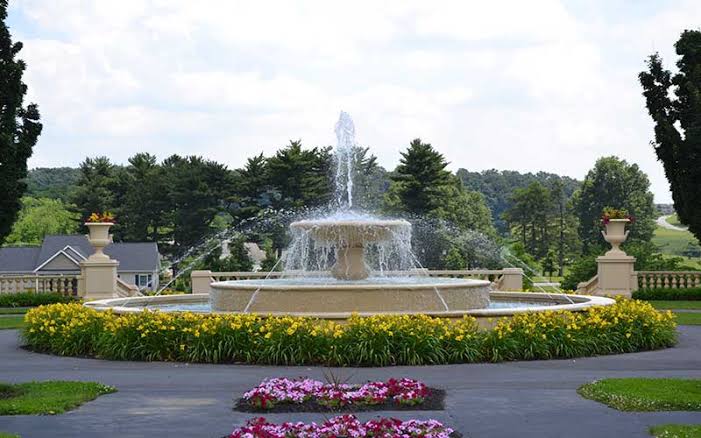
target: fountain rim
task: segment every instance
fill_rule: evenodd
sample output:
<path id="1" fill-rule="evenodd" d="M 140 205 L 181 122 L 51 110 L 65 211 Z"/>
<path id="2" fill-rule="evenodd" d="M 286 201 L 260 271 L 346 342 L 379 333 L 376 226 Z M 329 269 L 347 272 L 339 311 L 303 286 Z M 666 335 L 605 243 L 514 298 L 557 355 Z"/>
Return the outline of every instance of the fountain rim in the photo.
<path id="1" fill-rule="evenodd" d="M 449 311 L 393 312 L 326 312 L 322 313 L 292 312 L 278 312 L 254 313 L 262 317 L 275 316 L 307 317 L 334 320 L 346 320 L 353 316 L 359 316 L 363 317 L 381 315 L 425 315 L 433 317 L 454 318 L 459 318 L 467 315 L 479 318 L 506 317 L 526 313 L 537 313 L 551 311 L 583 311 L 594 306 L 605 306 L 614 304 L 615 300 L 607 297 L 584 295 L 525 292 L 491 291 L 490 298 L 503 299 L 512 299 L 526 301 L 537 301 L 563 303 L 561 304 L 536 306 L 523 308 L 485 309 L 476 309 Z M 137 307 L 132 305 L 155 303 L 160 304 L 174 304 L 207 300 L 208 294 L 187 294 L 183 295 L 114 298 L 92 301 L 84 303 L 85 307 L 100 311 L 111 311 L 117 314 L 139 313 L 144 311 L 172 313 L 198 313 L 189 311 L 150 309 L 146 307 Z M 212 311 L 202 314 L 250 314 L 240 312 Z M 572 305 L 568 300 L 574 301 Z"/>
<path id="2" fill-rule="evenodd" d="M 323 218 L 321 219 L 306 219 L 293 222 L 289 225 L 290 228 L 297 229 L 330 228 L 353 227 L 361 227 L 365 228 L 372 227 L 382 228 L 405 227 L 410 227 L 411 223 L 403 219 L 364 219 L 360 218 L 356 219 L 350 219 L 332 220 Z"/>
<path id="3" fill-rule="evenodd" d="M 264 284 L 270 280 L 263 279 L 259 280 L 231 280 L 217 281 L 210 283 L 210 288 L 262 291 L 289 291 L 310 292 L 344 290 L 352 290 L 356 291 L 384 289 L 393 290 L 424 290 L 428 288 L 452 289 L 456 288 L 475 287 L 473 288 L 489 286 L 491 282 L 486 280 L 472 279 L 451 279 L 452 281 L 444 281 L 448 279 L 441 279 L 434 283 L 398 283 L 394 284 L 390 283 L 376 284 L 370 283 L 356 284 L 352 281 L 335 284 L 309 284 L 287 285 L 276 283 Z"/>

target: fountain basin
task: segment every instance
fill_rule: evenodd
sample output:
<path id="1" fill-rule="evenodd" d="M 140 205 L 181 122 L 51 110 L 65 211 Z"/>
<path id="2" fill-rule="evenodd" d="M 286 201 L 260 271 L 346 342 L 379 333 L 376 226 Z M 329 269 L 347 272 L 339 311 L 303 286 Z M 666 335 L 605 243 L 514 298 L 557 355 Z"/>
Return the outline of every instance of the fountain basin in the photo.
<path id="1" fill-rule="evenodd" d="M 434 317 L 453 319 L 461 318 L 466 315 L 476 318 L 479 325 L 483 327 L 492 327 L 496 318 L 510 317 L 517 314 L 524 313 L 552 311 L 582 311 L 593 306 L 611 305 L 615 303 L 613 299 L 595 296 L 525 292 L 507 292 L 491 291 L 490 296 L 490 303 L 487 308 L 458 311 L 398 312 L 385 312 L 389 314 L 412 314 L 419 313 Z M 166 312 L 226 313 L 213 310 L 210 304 L 208 294 L 185 294 L 179 295 L 121 298 L 116 298 L 86 302 L 84 306 L 100 310 L 110 310 L 119 314 L 124 314 L 140 312 L 146 310 L 154 310 Z M 353 314 L 346 312 L 327 312 L 321 313 L 299 312 L 290 313 L 280 312 L 269 312 L 274 316 L 286 315 L 298 317 L 311 317 L 341 321 L 348 319 Z M 372 312 L 356 312 L 360 316 L 370 316 L 376 314 Z"/>
<path id="2" fill-rule="evenodd" d="M 407 312 L 432 312 L 461 311 L 488 307 L 490 282 L 484 280 L 401 276 L 397 277 L 373 277 L 363 280 L 347 281 L 329 277 L 303 277 L 283 279 L 224 281 L 211 283 L 210 301 L 213 311 L 264 313 L 310 313 L 314 314 L 363 312 L 376 313 Z"/>

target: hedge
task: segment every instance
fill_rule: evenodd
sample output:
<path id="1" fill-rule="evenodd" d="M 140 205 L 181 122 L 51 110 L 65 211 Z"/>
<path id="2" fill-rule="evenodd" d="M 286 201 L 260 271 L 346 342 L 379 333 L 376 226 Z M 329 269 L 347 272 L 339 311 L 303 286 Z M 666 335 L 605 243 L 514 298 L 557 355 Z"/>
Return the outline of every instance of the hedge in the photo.
<path id="1" fill-rule="evenodd" d="M 77 298 L 63 295 L 59 293 L 45 293 L 22 292 L 18 293 L 14 293 L 0 294 L 0 307 L 31 307 L 59 303 L 69 303 L 77 301 Z"/>
<path id="2" fill-rule="evenodd" d="M 694 288 L 655 288 L 641 289 L 633 292 L 633 298 L 643 300 L 701 300 L 701 287 Z"/>
<path id="3" fill-rule="evenodd" d="M 672 312 L 658 312 L 648 303 L 632 300 L 619 300 L 614 305 L 591 308 L 584 312 L 553 311 L 521 314 L 499 320 L 493 329 L 481 331 L 472 317 L 450 320 L 420 315 L 380 315 L 369 317 L 353 316 L 342 325 L 332 321 L 293 317 L 264 317 L 252 314 L 220 314 L 168 313 L 147 311 L 121 315 L 93 310 L 77 304 L 58 304 L 31 309 L 26 315 L 22 335 L 27 345 L 35 350 L 70 356 L 87 356 L 117 360 L 173 361 L 212 363 L 240 363 L 285 365 L 368 366 L 411 365 L 564 358 L 639 351 L 673 346 L 676 341 L 675 321 Z"/>

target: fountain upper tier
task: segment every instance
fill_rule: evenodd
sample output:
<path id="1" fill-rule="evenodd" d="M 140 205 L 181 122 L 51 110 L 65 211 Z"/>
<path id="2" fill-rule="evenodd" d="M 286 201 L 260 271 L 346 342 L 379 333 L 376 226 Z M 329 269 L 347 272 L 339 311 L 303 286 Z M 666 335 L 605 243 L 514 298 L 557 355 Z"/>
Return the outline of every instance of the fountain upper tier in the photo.
<path id="1" fill-rule="evenodd" d="M 290 225 L 291 229 L 307 233 L 314 242 L 334 247 L 336 262 L 330 271 L 334 277 L 341 280 L 361 280 L 369 277 L 369 270 L 365 261 L 364 249 L 366 244 L 391 241 L 399 234 L 408 233 L 411 229 L 411 224 L 404 220 L 387 220 L 360 217 L 349 219 L 326 218 L 315 220 L 305 220 L 294 222 Z"/>

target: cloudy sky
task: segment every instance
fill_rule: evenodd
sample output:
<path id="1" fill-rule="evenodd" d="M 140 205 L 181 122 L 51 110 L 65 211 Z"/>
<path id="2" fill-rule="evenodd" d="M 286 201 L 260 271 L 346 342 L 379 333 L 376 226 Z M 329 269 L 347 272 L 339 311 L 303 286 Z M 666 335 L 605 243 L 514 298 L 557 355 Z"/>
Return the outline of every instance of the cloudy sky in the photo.
<path id="1" fill-rule="evenodd" d="M 670 66 L 675 59 L 673 45 L 682 30 L 701 26 L 701 1 L 645 1 L 639 0 L 515 1 L 310 1 L 156 0 L 152 1 L 108 0 L 11 0 L 8 20 L 13 37 L 26 43 L 21 57 L 28 62 L 29 100 L 39 102 L 45 129 L 30 163 L 31 167 L 76 165 L 87 156 L 106 155 L 119 164 L 135 153 L 147 150 L 162 158 L 174 153 L 203 155 L 237 168 L 252 154 L 271 153 L 294 138 L 308 145 L 334 144 L 333 126 L 341 109 L 353 114 L 359 143 L 370 146 L 385 167 L 393 168 L 410 139 L 418 137 L 431 143 L 449 159 L 452 168 L 543 170 L 582 178 L 599 156 L 615 154 L 637 164 L 650 176 L 657 203 L 670 201 L 666 180 L 649 144 L 653 131 L 636 78 L 648 55 L 658 50 Z"/>

